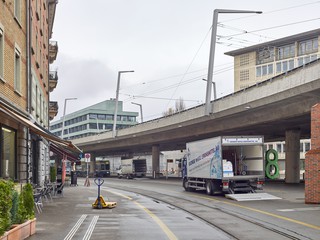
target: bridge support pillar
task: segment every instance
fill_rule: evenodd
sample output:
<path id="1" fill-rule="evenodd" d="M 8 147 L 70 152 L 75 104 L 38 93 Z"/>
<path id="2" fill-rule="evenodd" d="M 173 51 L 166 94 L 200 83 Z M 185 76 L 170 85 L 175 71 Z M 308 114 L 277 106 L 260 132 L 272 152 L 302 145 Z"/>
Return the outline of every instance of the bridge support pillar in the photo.
<path id="1" fill-rule="evenodd" d="M 294 130 L 287 130 L 285 134 L 285 146 L 286 150 L 285 161 L 285 182 L 288 183 L 299 183 L 300 181 L 300 130 L 296 129 Z"/>
<path id="2" fill-rule="evenodd" d="M 305 203 L 320 204 L 320 146 L 320 102 L 311 108 L 311 150 L 306 153 L 305 162 Z"/>
<path id="3" fill-rule="evenodd" d="M 152 148 L 152 170 L 153 178 L 159 178 L 160 168 L 160 154 L 159 145 L 153 145 Z"/>
<path id="4" fill-rule="evenodd" d="M 91 153 L 91 157 L 89 165 L 89 171 L 90 169 L 89 174 L 89 176 L 95 176 L 95 169 L 96 157 L 97 157 L 95 153 Z"/>

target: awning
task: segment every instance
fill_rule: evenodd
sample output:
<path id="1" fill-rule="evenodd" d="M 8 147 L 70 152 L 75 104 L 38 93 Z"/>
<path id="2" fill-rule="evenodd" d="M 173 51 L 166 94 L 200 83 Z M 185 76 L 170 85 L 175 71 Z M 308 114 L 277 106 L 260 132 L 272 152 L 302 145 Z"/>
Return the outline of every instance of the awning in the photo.
<path id="1" fill-rule="evenodd" d="M 22 124 L 27 127 L 33 132 L 45 138 L 51 142 L 51 144 L 55 145 L 56 148 L 59 148 L 67 154 L 69 155 L 68 153 L 78 154 L 82 153 L 82 150 L 81 150 L 75 145 L 70 141 L 64 140 L 54 135 L 47 130 L 37 125 L 25 117 L 18 114 L 11 110 L 7 107 L 0 103 L 0 111 L 1 111 L 10 116 Z"/>

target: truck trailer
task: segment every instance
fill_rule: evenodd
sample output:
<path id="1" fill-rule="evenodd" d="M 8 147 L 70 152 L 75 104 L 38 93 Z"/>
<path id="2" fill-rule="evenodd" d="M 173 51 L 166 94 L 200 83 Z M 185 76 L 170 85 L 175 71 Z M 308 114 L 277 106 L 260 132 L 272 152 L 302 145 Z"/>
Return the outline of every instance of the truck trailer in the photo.
<path id="1" fill-rule="evenodd" d="M 263 151 L 264 140 L 263 136 L 222 136 L 213 138 L 186 143 L 187 152 L 182 162 L 182 166 L 183 186 L 186 191 L 202 190 L 206 190 L 208 195 L 227 193 L 231 194 L 240 193 L 254 193 L 257 189 L 261 190 L 264 183 L 265 175 L 265 163 Z"/>
<path id="2" fill-rule="evenodd" d="M 121 159 L 121 164 L 117 173 L 118 174 L 118 178 L 126 177 L 127 179 L 132 178 L 138 177 L 142 177 L 146 176 L 146 172 L 147 168 L 146 159 L 123 159 L 122 161 Z"/>

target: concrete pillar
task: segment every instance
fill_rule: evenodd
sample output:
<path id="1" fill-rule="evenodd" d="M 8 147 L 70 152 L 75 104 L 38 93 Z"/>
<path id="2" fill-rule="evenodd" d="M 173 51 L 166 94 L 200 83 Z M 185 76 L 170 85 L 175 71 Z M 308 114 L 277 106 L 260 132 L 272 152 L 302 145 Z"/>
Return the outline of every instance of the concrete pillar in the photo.
<path id="1" fill-rule="evenodd" d="M 91 153 L 91 160 L 89 164 L 90 166 L 89 176 L 95 176 L 95 172 L 96 158 L 97 157 L 95 153 Z"/>
<path id="2" fill-rule="evenodd" d="M 286 134 L 285 139 L 285 151 L 286 149 L 285 156 L 285 182 L 288 183 L 299 183 L 300 181 L 300 130 L 294 129 L 296 130 L 287 130 L 285 134 Z"/>
<path id="3" fill-rule="evenodd" d="M 160 154 L 159 145 L 153 145 L 152 148 L 152 170 L 153 178 L 159 178 L 160 166 Z"/>
<path id="4" fill-rule="evenodd" d="M 311 150 L 306 153 L 305 162 L 305 203 L 320 204 L 320 105 L 319 103 L 312 107 L 311 112 Z"/>

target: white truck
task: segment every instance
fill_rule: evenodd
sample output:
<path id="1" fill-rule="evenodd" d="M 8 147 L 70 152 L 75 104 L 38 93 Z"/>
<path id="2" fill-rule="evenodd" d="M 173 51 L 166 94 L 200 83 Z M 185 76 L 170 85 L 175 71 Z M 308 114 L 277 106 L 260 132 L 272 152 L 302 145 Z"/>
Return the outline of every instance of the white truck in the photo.
<path id="1" fill-rule="evenodd" d="M 146 170 L 147 168 L 146 159 L 123 159 L 122 161 L 121 159 L 121 164 L 117 172 L 118 178 L 127 177 L 125 178 L 129 179 L 137 177 L 142 177 L 146 176 Z"/>
<path id="2" fill-rule="evenodd" d="M 229 194 L 254 192 L 258 189 L 262 189 L 264 183 L 265 173 L 265 166 L 263 150 L 264 139 L 263 136 L 222 136 L 213 138 L 186 143 L 187 152 L 182 162 L 183 187 L 186 191 L 201 190 L 205 190 L 210 195 L 218 193 L 229 193 Z"/>

